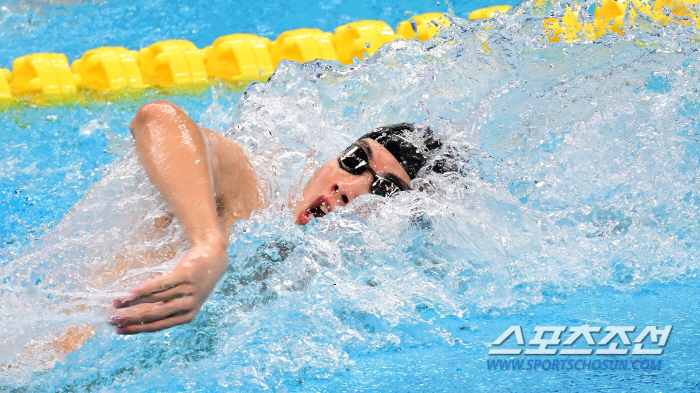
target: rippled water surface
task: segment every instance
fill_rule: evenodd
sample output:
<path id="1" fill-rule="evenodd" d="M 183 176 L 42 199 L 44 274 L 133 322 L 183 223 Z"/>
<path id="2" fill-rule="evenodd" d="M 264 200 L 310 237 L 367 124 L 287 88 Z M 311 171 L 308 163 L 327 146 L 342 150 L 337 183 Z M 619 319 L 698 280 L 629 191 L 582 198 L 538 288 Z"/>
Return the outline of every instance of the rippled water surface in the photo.
<path id="1" fill-rule="evenodd" d="M 438 42 L 394 41 L 365 62 L 346 67 L 333 62 L 283 63 L 268 83 L 251 85 L 243 95 L 220 86 L 170 97 L 205 125 L 221 130 L 248 150 L 267 185 L 271 206 L 232 228 L 229 270 L 193 324 L 150 335 L 117 337 L 105 323 L 109 300 L 152 273 L 167 270 L 173 260 L 115 277 L 109 273 L 117 255 L 142 255 L 182 236 L 176 225 L 160 237 L 151 236 L 147 225 L 165 208 L 135 161 L 125 124 L 140 103 L 165 95 L 158 91 L 116 102 L 56 107 L 13 107 L 3 112 L 2 123 L 14 132 L 2 134 L 2 228 L 0 362 L 11 366 L 0 373 L 0 385 L 36 391 L 446 391 L 692 391 L 698 389 L 698 256 L 700 191 L 697 184 L 699 153 L 698 57 L 695 28 L 677 24 L 628 29 L 624 36 L 607 35 L 596 41 L 548 43 L 542 19 L 565 14 L 563 4 L 551 4 L 543 15 L 524 2 L 517 13 L 481 23 L 455 18 Z M 443 175 L 426 173 L 413 184 L 424 191 L 406 192 L 387 200 L 368 195 L 305 227 L 295 226 L 286 205 L 315 168 L 374 126 L 405 121 L 432 125 L 442 137 L 456 170 Z M 488 372 L 489 346 L 509 325 L 522 325 L 528 340 L 537 325 L 674 326 L 659 371 Z M 64 359 L 26 352 L 71 326 L 83 323 L 97 326 L 96 336 Z"/>

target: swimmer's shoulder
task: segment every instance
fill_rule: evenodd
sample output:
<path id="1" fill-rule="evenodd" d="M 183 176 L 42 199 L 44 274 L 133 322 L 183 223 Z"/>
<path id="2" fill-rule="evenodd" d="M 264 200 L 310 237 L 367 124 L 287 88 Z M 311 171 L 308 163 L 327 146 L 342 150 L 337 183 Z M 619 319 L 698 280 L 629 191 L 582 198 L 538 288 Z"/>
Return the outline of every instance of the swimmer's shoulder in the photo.
<path id="1" fill-rule="evenodd" d="M 229 227 L 237 220 L 248 218 L 253 210 L 261 208 L 262 201 L 259 191 L 258 178 L 250 159 L 242 147 L 224 136 L 212 130 L 201 126 L 202 133 L 206 136 L 212 167 L 217 205 L 219 215 Z"/>

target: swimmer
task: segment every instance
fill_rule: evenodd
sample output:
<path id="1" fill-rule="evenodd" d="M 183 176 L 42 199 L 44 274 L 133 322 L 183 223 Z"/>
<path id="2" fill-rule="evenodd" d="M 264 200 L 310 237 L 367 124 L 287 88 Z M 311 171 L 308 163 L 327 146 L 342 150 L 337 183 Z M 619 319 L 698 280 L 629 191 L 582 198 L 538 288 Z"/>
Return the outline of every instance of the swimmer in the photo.
<path id="1" fill-rule="evenodd" d="M 154 332 L 192 321 L 227 268 L 229 230 L 236 221 L 249 218 L 254 210 L 263 208 L 265 203 L 259 192 L 258 179 L 249 158 L 240 146 L 220 134 L 196 124 L 182 109 L 167 101 L 148 103 L 139 109 L 130 126 L 139 158 L 149 178 L 174 212 L 174 217 L 182 224 L 191 247 L 171 272 L 136 287 L 128 295 L 114 300 L 116 311 L 109 320 L 119 334 Z M 303 189 L 300 200 L 290 206 L 296 224 L 304 225 L 350 203 L 354 198 L 367 193 L 388 197 L 411 188 L 410 184 L 427 161 L 427 153 L 441 146 L 429 128 L 402 123 L 378 128 L 362 137 L 315 172 Z"/>

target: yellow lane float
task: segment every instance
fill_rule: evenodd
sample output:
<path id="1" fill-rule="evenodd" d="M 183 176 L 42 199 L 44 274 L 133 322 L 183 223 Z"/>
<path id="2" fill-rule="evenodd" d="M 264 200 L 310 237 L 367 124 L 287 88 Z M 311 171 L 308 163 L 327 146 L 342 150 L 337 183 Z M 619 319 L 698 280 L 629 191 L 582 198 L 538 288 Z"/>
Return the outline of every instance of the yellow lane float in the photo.
<path id="1" fill-rule="evenodd" d="M 654 21 L 662 25 L 668 24 L 672 22 L 692 26 L 691 21 L 694 21 L 696 25 L 700 25 L 700 15 L 691 8 L 698 8 L 698 0 L 683 0 L 679 1 L 671 0 L 657 0 L 653 2 L 646 0 L 630 0 L 631 5 L 630 22 L 632 26 L 636 25 L 636 19 L 640 14 L 648 16 Z"/>
<path id="2" fill-rule="evenodd" d="M 19 95 L 35 94 L 54 95 L 69 95 L 75 93 L 78 88 L 97 91 L 114 91 L 125 88 L 146 88 L 152 86 L 164 87 L 207 82 L 211 77 L 242 84 L 269 78 L 281 60 L 304 62 L 316 59 L 336 60 L 349 65 L 356 58 L 362 59 L 366 55 L 372 56 L 381 46 L 398 38 L 425 40 L 434 38 L 442 27 L 450 26 L 450 21 L 442 13 L 430 13 L 416 16 L 397 25 L 397 33 L 383 21 L 362 21 L 350 23 L 336 28 L 335 34 L 316 29 L 298 29 L 281 33 L 273 43 L 269 39 L 250 34 L 233 34 L 218 38 L 212 45 L 200 50 L 192 42 L 184 40 L 169 40 L 155 43 L 137 52 L 123 47 L 105 47 L 89 50 L 81 58 L 74 61 L 71 68 L 66 55 L 53 53 L 38 53 L 14 59 L 11 71 L 0 68 L 0 99 L 7 100 Z"/>
<path id="3" fill-rule="evenodd" d="M 339 27 L 335 29 L 336 45 L 339 60 L 344 64 L 351 64 L 354 58 L 358 58 L 362 61 L 364 53 L 371 56 L 383 45 L 396 39 L 399 38 L 388 24 L 382 21 L 369 20 L 350 23 Z"/>
<path id="4" fill-rule="evenodd" d="M 210 77 L 241 83 L 268 79 L 282 59 L 303 62 L 315 59 L 338 60 L 344 64 L 351 64 L 354 59 L 373 54 L 383 45 L 398 38 L 425 40 L 433 39 L 441 30 L 451 24 L 445 15 L 440 13 L 429 13 L 415 16 L 397 26 L 396 32 L 383 21 L 358 21 L 338 27 L 334 34 L 316 29 L 298 29 L 283 33 L 274 41 L 251 34 L 233 34 L 218 38 L 210 47 L 199 49 L 191 42 L 184 40 L 170 40 L 155 43 L 137 52 L 121 47 L 104 47 L 88 51 L 70 67 L 66 55 L 53 53 L 38 53 L 14 59 L 11 72 L 0 68 L 0 99 L 7 100 L 14 96 L 30 94 L 69 95 L 76 92 L 77 88 L 101 91 L 112 91 L 124 88 L 143 88 L 151 86 L 168 86 L 207 82 Z M 584 39 L 596 40 L 608 32 L 624 35 L 624 28 L 643 28 L 643 24 L 636 21 L 642 16 L 659 24 L 678 23 L 700 25 L 700 16 L 696 10 L 698 0 L 603 0 L 595 9 L 592 23 L 580 22 L 580 7 L 576 4 L 566 7 L 566 13 L 560 18 L 547 18 L 543 20 L 547 39 L 551 42 L 563 41 L 569 43 Z M 488 7 L 474 11 L 469 15 L 470 19 L 492 18 L 496 12 L 506 13 L 512 8 L 507 5 Z M 553 4 L 553 0 L 538 0 L 533 7 L 534 14 L 543 14 Z M 476 37 L 482 41 L 485 51 L 490 52 L 484 37 Z"/>
<path id="5" fill-rule="evenodd" d="M 259 80 L 267 80 L 274 71 L 275 67 L 270 52 L 271 43 L 269 39 L 250 34 L 232 34 L 217 39 L 211 47 L 205 48 L 205 60 L 206 70 L 209 76 L 235 82 L 249 82 Z"/>
<path id="6" fill-rule="evenodd" d="M 579 21 L 579 12 L 567 5 L 567 10 L 560 23 L 556 18 L 547 18 L 544 22 L 544 26 L 549 42 L 559 42 L 562 38 L 565 42 L 569 43 L 580 40 L 579 36 L 582 32 L 584 38 L 592 40 L 600 38 L 608 31 L 623 35 L 624 19 L 627 5 L 627 1 L 603 0 L 602 5 L 596 7 L 594 14 L 595 22 L 584 24 Z"/>
<path id="7" fill-rule="evenodd" d="M 138 62 L 143 74 L 143 79 L 146 84 L 154 86 L 167 86 L 207 82 L 207 75 L 202 52 L 192 42 L 185 40 L 168 40 L 155 43 L 148 47 L 140 50 L 138 54 Z"/>
<path id="8" fill-rule="evenodd" d="M 281 60 L 288 60 L 297 61 L 303 63 L 308 61 L 317 59 L 330 60 L 338 60 L 335 43 L 335 36 L 331 33 L 325 32 L 319 29 L 302 28 L 282 33 L 278 37 L 273 43 L 271 49 L 271 54 L 276 68 Z"/>
<path id="9" fill-rule="evenodd" d="M 81 82 L 80 86 L 88 89 L 100 91 L 111 91 L 127 87 L 136 88 L 144 88 L 143 76 L 137 62 L 137 52 L 121 47 L 104 47 L 93 49 L 86 52 L 81 59 L 75 60 L 72 64 L 72 72 L 81 76 Z"/>
<path id="10" fill-rule="evenodd" d="M 47 95 L 70 94 L 76 92 L 80 77 L 73 74 L 68 64 L 68 59 L 64 54 L 50 53 L 38 53 L 25 56 L 15 59 L 13 63 L 12 90 L 16 95 L 20 95 L 32 93 L 39 93 Z"/>
<path id="11" fill-rule="evenodd" d="M 0 99 L 6 100 L 7 99 L 11 99 L 12 97 L 11 89 L 10 84 L 12 77 L 10 70 L 2 68 L 0 68 Z"/>
<path id="12" fill-rule="evenodd" d="M 441 13 L 428 13 L 416 16 L 407 21 L 401 22 L 397 27 L 397 34 L 405 39 L 411 40 L 417 37 L 421 42 L 432 38 L 439 33 L 441 27 L 448 27 L 451 25 L 448 19 Z"/>
<path id="13" fill-rule="evenodd" d="M 579 22 L 579 5 L 568 6 L 565 14 L 561 19 L 551 18 L 544 19 L 544 26 L 549 42 L 556 42 L 563 41 L 569 43 L 584 39 L 593 40 L 598 39 L 608 32 L 613 32 L 620 35 L 624 35 L 625 23 L 625 16 L 628 15 L 627 28 L 643 28 L 637 21 L 642 15 L 663 26 L 672 22 L 691 26 L 694 21 L 696 26 L 700 24 L 700 15 L 690 7 L 696 5 L 698 0 L 603 0 L 601 4 L 596 6 L 594 13 L 594 21 L 590 23 Z M 543 10 L 547 7 L 544 1 L 540 8 Z"/>

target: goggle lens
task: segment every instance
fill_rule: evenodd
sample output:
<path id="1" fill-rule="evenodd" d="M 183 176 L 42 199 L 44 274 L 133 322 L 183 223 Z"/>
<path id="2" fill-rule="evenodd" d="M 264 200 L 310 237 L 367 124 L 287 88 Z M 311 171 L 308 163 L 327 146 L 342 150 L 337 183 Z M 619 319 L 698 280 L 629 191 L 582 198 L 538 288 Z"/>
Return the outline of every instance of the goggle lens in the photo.
<path id="1" fill-rule="evenodd" d="M 368 170 L 373 174 L 373 182 L 370 188 L 371 193 L 383 197 L 389 197 L 403 189 L 395 181 L 377 174 L 371 169 L 368 162 L 369 160 L 367 154 L 364 149 L 357 145 L 351 145 L 338 158 L 339 164 L 342 169 L 354 175 L 359 175 Z"/>
<path id="2" fill-rule="evenodd" d="M 394 182 L 388 179 L 381 177 L 377 176 L 377 179 L 373 183 L 371 189 L 372 193 L 379 196 L 385 197 L 389 197 L 401 190 Z"/>
<path id="3" fill-rule="evenodd" d="M 342 169 L 350 173 L 358 175 L 364 172 L 369 167 L 367 154 L 363 149 L 356 145 L 353 145 L 349 147 L 340 155 L 339 160 Z"/>

